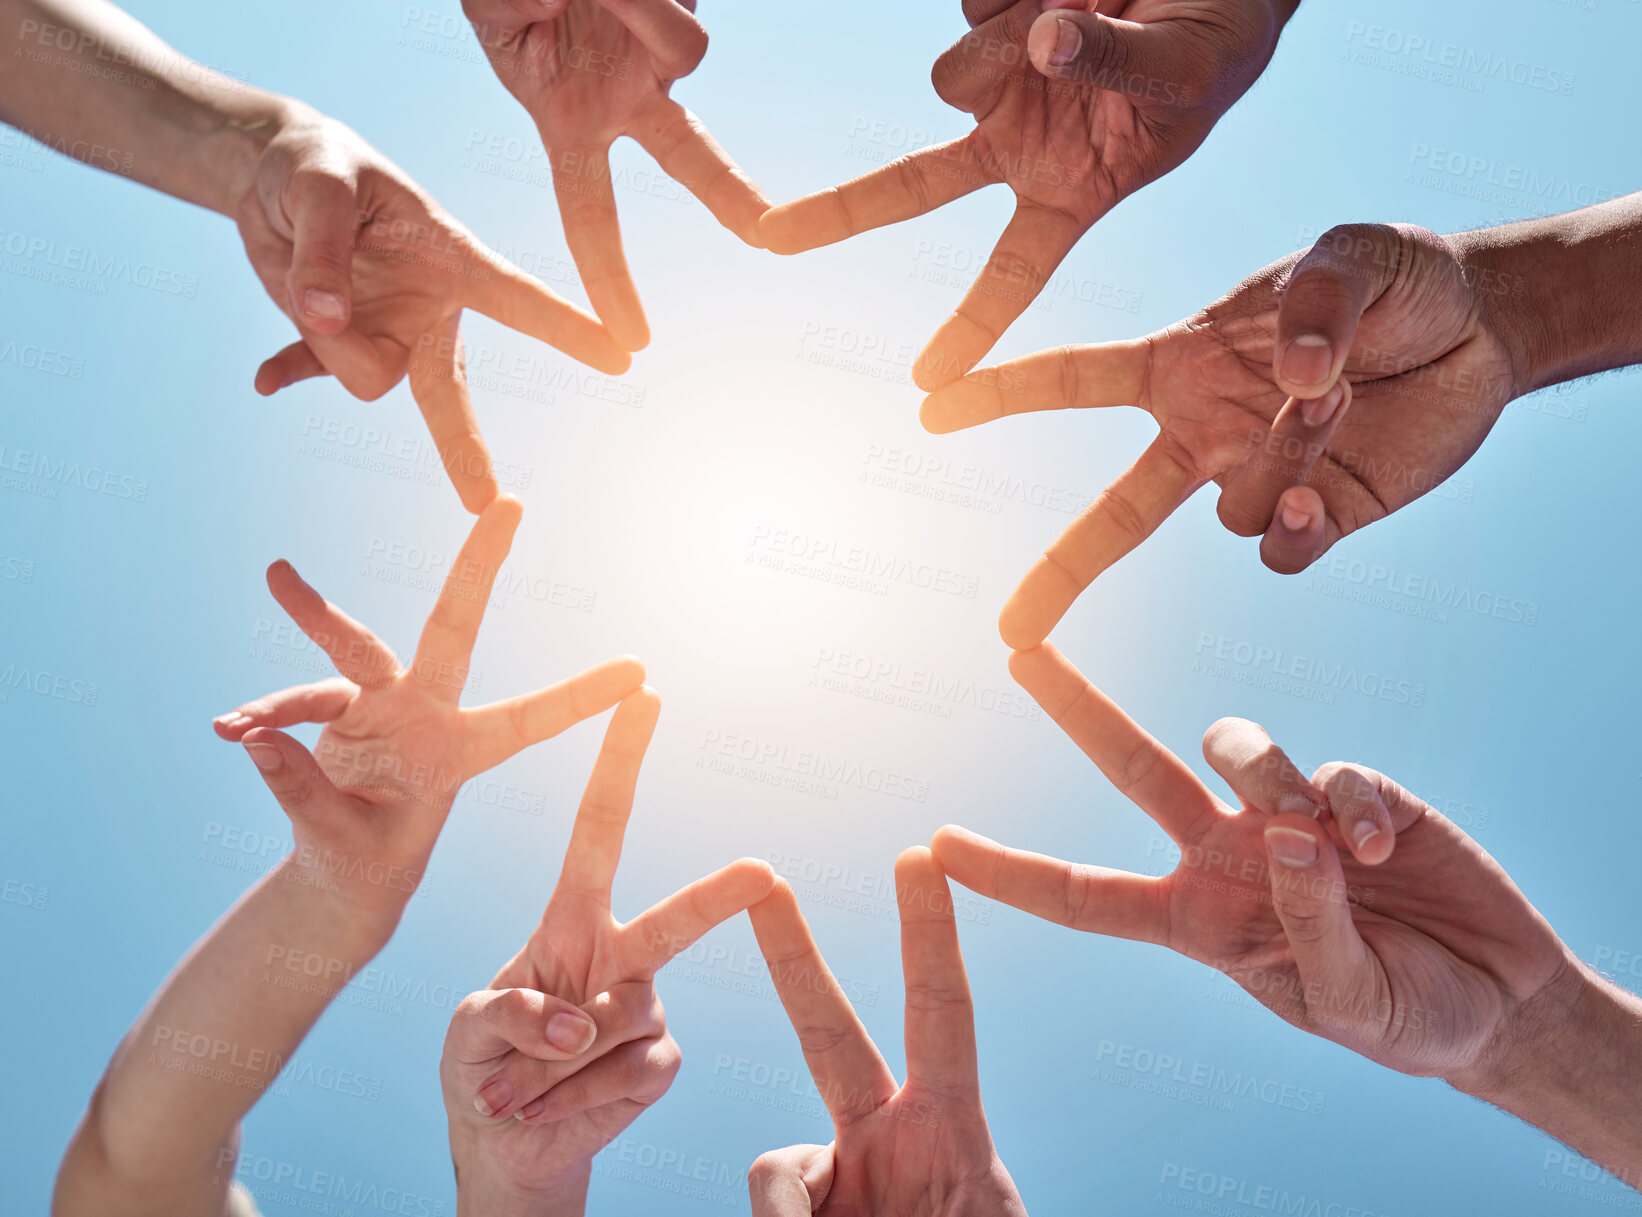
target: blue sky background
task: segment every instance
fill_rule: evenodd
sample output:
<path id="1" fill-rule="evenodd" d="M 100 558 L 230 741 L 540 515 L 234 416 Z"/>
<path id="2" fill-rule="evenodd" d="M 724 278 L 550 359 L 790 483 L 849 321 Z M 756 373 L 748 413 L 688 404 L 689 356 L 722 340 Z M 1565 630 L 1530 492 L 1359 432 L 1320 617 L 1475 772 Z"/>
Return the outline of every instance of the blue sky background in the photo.
<path id="1" fill-rule="evenodd" d="M 621 651 L 641 654 L 665 702 L 615 895 L 625 916 L 739 854 L 764 855 L 795 874 L 822 945 L 891 1063 L 901 1063 L 899 950 L 888 877 L 895 852 L 950 820 L 1047 853 L 1141 870 L 1168 864 L 1161 836 L 1009 682 L 994 616 L 1029 561 L 1151 436 L 1139 411 L 1037 415 L 942 439 L 921 432 L 909 363 L 985 258 L 1013 203 L 1002 187 L 847 244 L 785 261 L 743 248 L 629 143 L 615 152 L 627 248 L 657 337 L 617 385 L 479 317 L 465 322 L 481 417 L 494 454 L 519 468 L 526 514 L 510 564 L 534 586 L 491 611 L 474 662 L 481 698 L 511 696 Z M 51 348 L 60 376 L 0 355 L 0 444 L 112 470 L 133 499 L 63 486 L 54 499 L 0 490 L 0 671 L 28 668 L 96 688 L 95 704 L 0 688 L 6 1134 L 0 1141 L 6 1212 L 42 1211 L 61 1149 L 115 1042 L 181 954 L 290 839 L 286 822 L 240 752 L 212 736 L 210 716 L 321 670 L 267 596 L 261 571 L 279 556 L 398 648 L 411 648 L 442 571 L 470 525 L 444 478 L 412 464 L 365 472 L 339 459 L 371 445 L 313 445 L 337 428 L 373 428 L 383 448 L 423 434 L 406 388 L 368 406 L 321 380 L 262 401 L 250 387 L 257 362 L 290 339 L 227 222 L 0 133 L 0 228 L 174 271 L 184 296 L 114 280 L 91 292 L 30 279 L 28 258 L 0 258 L 0 346 Z M 1218 525 L 1204 493 L 1081 599 L 1056 639 L 1086 673 L 1201 772 L 1200 733 L 1226 713 L 1261 720 L 1304 768 L 1337 757 L 1380 766 L 1475 832 L 1582 957 L 1625 972 L 1642 942 L 1636 895 L 1638 576 L 1611 539 L 1634 510 L 1624 455 L 1639 443 L 1636 376 L 1609 376 L 1513 404 L 1480 454 L 1439 491 L 1336 549 L 1338 563 L 1284 580 Z M 1326 1214 L 1581 1213 L 1639 1204 L 1538 1133 L 1435 1082 L 1401 1077 L 1285 1026 L 1212 972 L 1156 949 L 1083 937 L 969 897 L 961 935 L 977 999 L 984 1091 L 996 1141 L 1032 1212 L 1152 1213 L 1195 1202 L 1177 1181 L 1192 1170 L 1315 1200 Z M 999 358 L 1065 342 L 1135 336 L 1176 320 L 1337 221 L 1402 219 L 1453 232 L 1637 189 L 1634 132 L 1642 3 L 1626 0 L 1347 4 L 1305 1 L 1264 78 L 1185 166 L 1114 210 L 1067 261 L 1063 283 L 1003 339 Z M 311 1035 L 302 1057 L 379 1082 L 373 1101 L 293 1082 L 247 1120 L 246 1171 L 328 1170 L 448 1204 L 454 1201 L 435 1066 L 450 1006 L 516 950 L 548 895 L 603 724 L 587 724 L 513 761 L 458 801 L 429 878 L 369 984 L 357 983 Z M 531 124 L 482 63 L 458 6 L 139 3 L 130 8 L 181 50 L 238 76 L 302 98 L 355 127 L 489 242 L 580 300 Z M 929 89 L 928 64 L 965 29 L 956 3 L 887 6 L 848 0 L 815 11 L 703 0 L 714 45 L 702 69 L 674 91 L 778 200 L 968 129 Z M 744 1212 L 743 1170 L 763 1149 L 830 1136 L 808 1089 L 759 1080 L 804 1071 L 793 1034 L 755 974 L 753 935 L 739 918 L 661 976 L 685 1065 L 670 1094 L 601 1159 L 591 1211 Z M 1343 692 L 1328 705 L 1193 670 L 1220 638 L 1355 665 L 1422 689 L 1419 708 Z M 973 598 L 896 583 L 880 597 L 749 562 L 778 529 L 925 563 L 973 584 Z M 702 761 L 732 738 L 888 768 L 922 800 L 845 787 L 829 798 L 713 771 Z M 1229 1111 L 1143 1092 L 1144 1075 L 1112 1066 L 1120 1045 L 1320 1094 L 1320 1114 L 1238 1099 Z M 973 682 L 983 695 L 934 715 L 827 688 L 816 671 L 842 655 Z M 1375 565 L 1535 606 L 1533 625 L 1451 609 L 1443 621 L 1348 600 Z M 1537 67 L 1567 93 L 1491 78 L 1426 79 L 1413 39 Z M 1024 480 L 1048 503 L 944 503 L 929 494 L 968 466 Z M 527 357 L 539 381 L 485 377 L 480 351 L 497 364 Z M 902 460 L 933 471 L 883 485 L 871 476 Z M 304 1211 L 262 1188 L 265 1213 Z M 1544 194 L 1487 184 L 1534 177 Z"/>

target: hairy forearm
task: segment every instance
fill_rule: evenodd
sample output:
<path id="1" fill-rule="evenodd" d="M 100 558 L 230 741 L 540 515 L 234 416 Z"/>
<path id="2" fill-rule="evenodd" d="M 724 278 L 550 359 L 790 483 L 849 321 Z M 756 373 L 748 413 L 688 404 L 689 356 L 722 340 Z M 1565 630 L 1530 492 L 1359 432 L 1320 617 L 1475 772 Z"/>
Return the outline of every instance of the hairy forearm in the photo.
<path id="1" fill-rule="evenodd" d="M 0 52 L 7 67 L 0 74 L 0 118 L 54 149 L 96 167 L 117 172 L 172 195 L 226 214 L 250 184 L 258 151 L 279 124 L 289 102 L 233 80 L 180 55 L 132 17 L 104 0 L 0 0 Z"/>
<path id="2" fill-rule="evenodd" d="M 1498 1052 L 1468 1076 L 1450 1079 L 1456 1087 L 1520 1117 L 1576 1150 L 1632 1187 L 1642 1189 L 1642 1033 L 1642 999 L 1591 973 L 1584 965 L 1571 958 L 1563 974 L 1520 1010 Z"/>
<path id="3" fill-rule="evenodd" d="M 172 973 L 120 1045 L 91 1102 L 59 1175 L 56 1214 L 144 1212 L 152 1208 L 183 1214 L 225 1192 L 231 1179 L 237 1123 L 274 1081 L 339 989 L 381 949 L 394 929 L 392 919 L 363 920 L 338 896 L 335 881 L 288 858 L 247 893 L 196 945 Z"/>
<path id="4" fill-rule="evenodd" d="M 1573 378 L 1642 361 L 1642 196 L 1641 192 L 1569 213 L 1451 236 L 1490 322 L 1515 353 L 1519 393 L 1526 393 Z"/>

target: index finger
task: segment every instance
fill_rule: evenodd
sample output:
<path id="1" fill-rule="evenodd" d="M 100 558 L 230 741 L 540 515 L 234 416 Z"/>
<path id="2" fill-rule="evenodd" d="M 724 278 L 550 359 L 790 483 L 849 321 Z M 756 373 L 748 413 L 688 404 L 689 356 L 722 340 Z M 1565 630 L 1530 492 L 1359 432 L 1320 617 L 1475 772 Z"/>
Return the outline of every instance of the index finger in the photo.
<path id="1" fill-rule="evenodd" d="M 660 697 L 646 685 L 622 700 L 612 716 L 576 817 L 553 901 L 567 893 L 608 909 L 611 888 L 620 858 L 625 829 L 632 810 L 640 768 L 660 714 Z"/>
<path id="2" fill-rule="evenodd" d="M 624 253 L 607 148 L 585 147 L 552 150 L 552 179 L 566 241 L 594 310 L 614 341 L 627 351 L 641 350 L 650 340 L 649 326 Z"/>
<path id="3" fill-rule="evenodd" d="M 945 143 L 921 148 L 843 184 L 770 209 L 759 222 L 759 235 L 764 246 L 777 254 L 793 254 L 842 241 L 859 233 L 922 215 L 996 180 L 983 166 L 971 135 Z"/>
<path id="4" fill-rule="evenodd" d="M 921 352 L 911 373 L 917 386 L 931 392 L 969 372 L 989 352 L 1004 332 L 1037 297 L 1050 276 L 1093 223 L 1022 199 L 981 273 L 960 304 Z"/>
<path id="5" fill-rule="evenodd" d="M 487 251 L 488 256 L 466 282 L 460 303 L 516 331 L 529 335 L 558 349 L 574 359 L 609 375 L 621 375 L 631 366 L 631 355 L 603 324 L 494 252 Z"/>
<path id="6" fill-rule="evenodd" d="M 905 991 L 905 1044 L 908 1082 L 924 1082 L 943 1093 L 976 1094 L 979 1090 L 976 1041 L 972 1001 L 960 948 L 951 894 L 947 881 L 928 848 L 916 847 L 905 850 L 895 861 L 895 883 L 901 927 L 901 944 Z"/>
<path id="7" fill-rule="evenodd" d="M 707 932 L 767 896 L 775 877 L 769 863 L 746 857 L 684 887 L 627 923 L 620 932 L 624 975 L 648 981 L 676 955 L 693 944 Z"/>
<path id="8" fill-rule="evenodd" d="M 409 384 L 440 459 L 465 508 L 478 515 L 499 493 L 488 450 L 480 430 L 467 386 L 458 310 L 439 326 L 421 335 L 409 363 Z"/>
<path id="9" fill-rule="evenodd" d="M 682 106 L 665 97 L 660 97 L 642 112 L 630 134 L 656 160 L 661 169 L 695 195 L 722 225 L 750 245 L 759 246 L 759 220 L 771 206 L 770 198 L 752 182 L 708 132 L 699 119 Z"/>
<path id="10" fill-rule="evenodd" d="M 1090 582 L 1146 539 L 1207 480 L 1197 472 L 1168 436 L 1160 434 L 1133 464 L 1119 476 L 1070 524 L 1034 565 L 1011 596 L 1000 614 L 999 628 L 1004 641 L 1015 650 L 1029 650 L 1043 642 Z"/>
<path id="11" fill-rule="evenodd" d="M 1223 811 L 1221 804 L 1188 767 L 1105 696 L 1049 643 L 1035 649 L 1010 655 L 1010 674 L 1097 766 L 1119 791 L 1143 810 L 1179 844 L 1195 841 Z"/>
<path id="12" fill-rule="evenodd" d="M 420 637 L 411 670 L 413 675 L 446 700 L 457 701 L 466 682 L 465 674 L 499 566 L 505 560 L 522 513 L 522 503 L 510 496 L 498 496 L 482 511 L 452 565 Z M 456 672 L 463 673 L 459 679 L 451 679 Z"/>
<path id="13" fill-rule="evenodd" d="M 943 435 L 1017 413 L 1143 404 L 1151 347 L 1148 338 L 1099 344 L 1064 345 L 974 371 L 928 395 L 920 409 L 920 421 L 927 431 Z"/>
<path id="14" fill-rule="evenodd" d="M 840 1128 L 884 1106 L 899 1090 L 894 1078 L 821 955 L 789 884 L 779 879 L 770 894 L 748 911 L 771 980 L 800 1041 L 800 1046 L 817 1088 L 836 1124 Z"/>

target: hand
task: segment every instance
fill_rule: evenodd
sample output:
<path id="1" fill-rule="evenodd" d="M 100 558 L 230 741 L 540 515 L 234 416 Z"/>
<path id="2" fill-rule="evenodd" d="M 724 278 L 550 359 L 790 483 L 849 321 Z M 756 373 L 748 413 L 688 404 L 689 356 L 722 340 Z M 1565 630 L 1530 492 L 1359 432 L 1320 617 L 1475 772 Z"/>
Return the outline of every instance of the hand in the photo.
<path id="1" fill-rule="evenodd" d="M 608 160 L 609 147 L 620 136 L 630 135 L 726 227 L 756 246 L 758 218 L 771 204 L 708 133 L 697 118 L 667 95 L 673 82 L 694 70 L 705 54 L 709 36 L 694 15 L 695 0 L 464 0 L 463 7 L 500 80 L 534 119 L 549 160 L 567 242 L 592 305 L 618 343 L 628 350 L 642 349 L 649 341 L 649 328 L 623 252 Z"/>
<path id="2" fill-rule="evenodd" d="M 584 1198 L 592 1157 L 668 1089 L 682 1061 L 678 1046 L 669 1034 L 652 979 L 669 960 L 712 928 L 765 896 L 775 879 L 767 862 L 744 858 L 680 890 L 624 925 L 612 917 L 610 895 L 643 757 L 659 716 L 660 699 L 647 687 L 623 699 L 613 716 L 579 810 L 557 886 L 535 931 L 485 991 L 466 998 L 451 1025 L 440 1070 L 464 1211 L 493 1212 L 480 1198 Z"/>
<path id="3" fill-rule="evenodd" d="M 1445 239 L 1409 225 L 1352 225 L 1332 229 L 1312 248 L 1263 268 L 1203 312 L 1143 339 L 1048 350 L 978 372 L 926 398 L 921 415 L 928 430 L 945 433 L 1024 411 L 1133 404 L 1151 412 L 1161 431 L 1155 440 L 1058 538 L 1020 584 L 1003 611 L 999 628 L 1010 647 L 1029 650 L 1044 639 L 1096 576 L 1147 538 L 1184 501 L 1211 479 L 1221 486 L 1218 511 L 1224 526 L 1240 536 L 1263 535 L 1260 553 L 1267 566 L 1283 574 L 1302 571 L 1341 538 L 1414 501 L 1450 477 L 1477 450 L 1508 402 L 1520 392 L 1522 356 L 1496 329 L 1494 309 L 1523 286 L 1495 273 L 1474 272 Z"/>
<path id="4" fill-rule="evenodd" d="M 612 659 L 538 692 L 468 710 L 458 704 L 496 570 L 506 558 L 522 509 L 518 500 L 503 496 L 483 511 L 453 564 L 409 666 L 403 668 L 387 645 L 316 592 L 283 560 L 268 568 L 269 590 L 294 621 L 330 658 L 342 677 L 285 690 L 243 705 L 213 722 L 219 737 L 242 743 L 293 825 L 295 864 L 311 870 L 320 883 L 335 883 L 346 907 L 368 916 L 396 920 L 420 879 L 461 784 L 522 750 L 614 705 L 643 682 L 644 668 L 633 658 Z M 326 724 L 312 753 L 280 729 L 304 722 Z"/>
<path id="5" fill-rule="evenodd" d="M 256 373 L 257 392 L 267 395 L 305 378 L 331 373 L 355 396 L 374 401 L 409 374 L 411 388 L 443 464 L 467 509 L 477 514 L 499 491 L 467 390 L 459 329 L 461 311 L 469 307 L 612 375 L 626 370 L 631 360 L 598 322 L 483 245 L 403 173 L 347 127 L 296 103 L 289 103 L 232 209 L 251 261 L 268 294 L 297 327 L 302 338 L 267 360 Z"/>
<path id="6" fill-rule="evenodd" d="M 1117 787 L 1156 821 L 1183 851 L 1179 866 L 1162 879 L 1070 863 L 1006 848 L 958 828 L 941 828 L 932 847 L 946 873 L 972 890 L 1073 928 L 1162 945 L 1221 970 L 1285 1020 L 1400 1072 L 1458 1080 L 1480 1076 L 1519 1034 L 1537 997 L 1557 990 L 1578 971 L 1577 961 L 1496 862 L 1461 830 L 1389 778 L 1361 765 L 1329 762 L 1307 780 L 1261 728 L 1244 720 L 1222 719 L 1204 737 L 1204 757 L 1238 794 L 1241 808 L 1223 804 L 1177 759 L 1089 683 L 1052 646 L 1013 655 L 1011 673 Z"/>
<path id="7" fill-rule="evenodd" d="M 934 64 L 933 84 L 941 99 L 975 117 L 975 130 L 960 139 L 918 150 L 857 179 L 771 210 L 759 225 L 766 246 L 789 255 L 923 214 L 993 182 L 1004 182 L 1016 194 L 1017 208 L 978 280 L 924 349 L 913 369 L 914 383 L 930 391 L 969 372 L 1032 301 L 1080 238 L 1120 200 L 1181 164 L 1267 65 L 1293 3 L 1262 0 L 1135 0 L 1123 7 L 1122 21 L 1089 10 L 1077 0 L 965 0 L 963 7 L 973 29 Z"/>
<path id="8" fill-rule="evenodd" d="M 981 1104 L 973 1013 L 949 888 L 928 850 L 916 847 L 900 854 L 895 870 L 906 994 L 906 1083 L 899 1086 L 822 958 L 789 886 L 783 881 L 749 913 L 773 983 L 798 1034 L 803 1054 L 835 1125 L 835 1141 L 829 1146 L 800 1145 L 763 1154 L 748 1173 L 753 1217 L 807 1217 L 818 1214 L 912 1217 L 937 1213 L 947 1217 L 1025 1217 L 1026 1210 L 993 1145 Z"/>

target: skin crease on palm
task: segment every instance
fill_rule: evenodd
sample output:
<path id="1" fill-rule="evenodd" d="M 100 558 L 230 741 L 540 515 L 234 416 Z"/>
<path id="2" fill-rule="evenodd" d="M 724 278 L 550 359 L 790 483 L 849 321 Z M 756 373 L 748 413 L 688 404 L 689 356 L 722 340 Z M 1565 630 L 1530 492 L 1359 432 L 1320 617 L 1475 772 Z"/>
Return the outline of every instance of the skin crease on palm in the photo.
<path id="1" fill-rule="evenodd" d="M 925 399 L 921 415 L 927 429 L 943 434 L 1019 412 L 1130 404 L 1149 411 L 1159 426 L 1158 438 L 1065 531 L 1027 575 L 1002 612 L 999 630 L 1012 649 L 1029 649 L 1043 640 L 1090 581 L 1146 538 L 1187 498 L 1210 480 L 1221 486 L 1219 515 L 1231 532 L 1262 535 L 1261 558 L 1283 574 L 1303 569 L 1341 538 L 1412 502 L 1445 480 L 1474 453 L 1519 387 L 1522 358 L 1491 325 L 1489 290 L 1468 283 L 1466 266 L 1447 240 L 1411 226 L 1367 225 L 1333 229 L 1312 248 L 1266 267 L 1194 317 L 1140 340 L 1057 348 L 978 371 Z M 1296 382 L 1278 363 L 1296 336 L 1335 331 L 1333 356 L 1310 383 Z M 1332 412 L 1313 426 L 1307 416 L 1321 406 Z"/>
<path id="2" fill-rule="evenodd" d="M 591 302 L 617 342 L 632 352 L 647 346 L 651 333 L 622 247 L 608 149 L 620 136 L 632 136 L 657 162 L 661 168 L 702 201 L 717 220 L 748 243 L 758 245 L 758 220 L 771 203 L 711 137 L 698 119 L 667 95 L 674 81 L 694 70 L 707 51 L 707 32 L 695 17 L 693 0 L 464 0 L 464 9 L 499 78 L 534 120 L 549 158 L 566 238 Z"/>
<path id="3" fill-rule="evenodd" d="M 1016 196 L 1017 210 L 974 286 L 922 352 L 912 374 L 919 387 L 932 391 L 970 371 L 1030 304 L 1083 234 L 1124 197 L 1182 164 L 1265 67 L 1293 5 L 1250 0 L 1230 4 L 1188 0 L 1148 0 L 1100 5 L 1098 14 L 1071 2 L 966 0 L 964 11 L 974 29 L 937 60 L 931 79 L 940 98 L 976 119 L 973 131 L 957 140 L 924 148 L 850 182 L 772 209 L 759 224 L 766 245 L 777 253 L 793 254 L 926 213 L 990 183 L 1006 183 Z M 1075 28 L 1075 46 L 1058 56 L 1062 27 Z"/>

